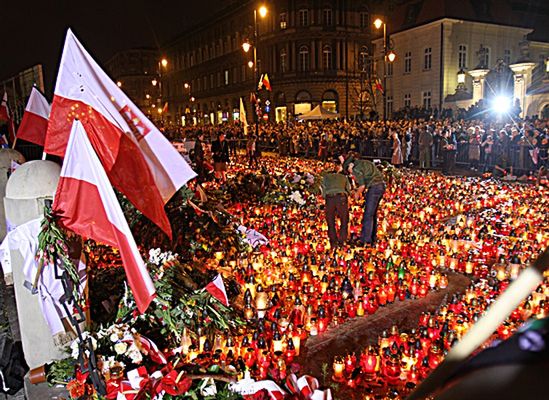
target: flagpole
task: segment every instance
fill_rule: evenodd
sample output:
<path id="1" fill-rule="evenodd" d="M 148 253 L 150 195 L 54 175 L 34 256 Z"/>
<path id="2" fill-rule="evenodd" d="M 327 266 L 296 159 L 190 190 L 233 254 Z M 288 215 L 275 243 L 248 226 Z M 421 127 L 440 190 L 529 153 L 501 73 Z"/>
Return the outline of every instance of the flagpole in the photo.
<path id="1" fill-rule="evenodd" d="M 12 145 L 12 149 L 16 149 L 15 148 L 17 141 L 17 136 L 15 136 L 14 141 Z"/>

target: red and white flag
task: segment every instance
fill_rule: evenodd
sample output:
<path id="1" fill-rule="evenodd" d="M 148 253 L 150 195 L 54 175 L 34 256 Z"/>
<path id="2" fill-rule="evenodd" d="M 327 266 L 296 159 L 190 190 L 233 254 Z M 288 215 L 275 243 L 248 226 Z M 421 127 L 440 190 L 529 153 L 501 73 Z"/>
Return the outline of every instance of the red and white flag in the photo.
<path id="1" fill-rule="evenodd" d="M 50 105 L 40 91 L 33 87 L 20 125 L 17 132 L 17 138 L 20 139 L 43 146 L 45 140 L 51 106 Z"/>
<path id="2" fill-rule="evenodd" d="M 7 92 L 4 92 L 2 100 L 0 102 L 0 122 L 6 122 L 8 127 L 9 137 L 10 143 L 13 143 L 15 138 L 15 130 L 13 120 L 9 109 L 8 102 Z"/>
<path id="3" fill-rule="evenodd" d="M 177 190 L 196 175 L 187 163 L 163 135 L 97 64 L 71 31 L 68 30 L 61 59 L 50 116 L 44 151 L 49 154 L 64 156 L 73 120 L 79 118 L 112 184 L 119 190 L 145 215 L 171 236 L 171 228 L 163 206 Z"/>
<path id="4" fill-rule="evenodd" d="M 227 295 L 224 284 L 221 274 L 218 274 L 216 278 L 205 287 L 206 292 L 207 291 L 215 298 L 225 305 L 229 306 L 228 296 Z"/>
<path id="5" fill-rule="evenodd" d="M 59 217 L 62 225 L 80 235 L 109 245 L 118 248 L 122 259 L 129 285 L 134 295 L 138 309 L 142 313 L 147 309 L 155 294 L 155 288 L 141 256 L 113 189 L 101 164 L 98 157 L 92 147 L 82 123 L 74 120 L 67 146 L 66 153 L 53 205 L 53 210 Z"/>

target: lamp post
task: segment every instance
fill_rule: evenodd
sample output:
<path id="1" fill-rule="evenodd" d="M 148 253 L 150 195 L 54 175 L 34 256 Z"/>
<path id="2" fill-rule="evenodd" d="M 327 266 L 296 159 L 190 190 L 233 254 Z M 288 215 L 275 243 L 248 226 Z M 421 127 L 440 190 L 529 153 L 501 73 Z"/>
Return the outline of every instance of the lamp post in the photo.
<path id="1" fill-rule="evenodd" d="M 387 31 L 387 27 L 386 23 L 379 18 L 374 21 L 374 27 L 377 29 L 383 28 L 383 93 L 383 120 L 386 121 L 387 113 L 387 102 L 386 95 L 387 89 L 386 85 L 387 81 L 387 62 L 393 62 L 396 58 L 396 54 L 391 50 L 388 42 Z"/>
<path id="2" fill-rule="evenodd" d="M 258 13 L 261 18 L 265 18 L 268 12 L 267 8 L 264 6 L 260 6 L 259 9 L 254 9 L 254 26 L 253 41 L 253 45 L 249 41 L 244 42 L 242 45 L 244 52 L 248 53 L 253 46 L 253 58 L 254 80 L 254 92 L 256 96 L 256 101 L 258 101 L 258 91 L 259 71 L 257 63 L 257 57 L 258 35 L 258 21 L 257 17 Z M 259 134 L 259 117 L 253 109 L 255 117 L 255 134 L 257 138 Z M 247 64 L 250 66 L 250 63 Z"/>
<path id="3" fill-rule="evenodd" d="M 193 125 L 197 125 L 196 124 L 194 120 L 194 107 L 195 97 L 191 95 L 191 85 L 187 82 L 185 82 L 184 85 L 184 89 L 188 91 L 188 99 L 190 103 L 189 106 L 189 115 L 192 119 L 193 117 Z"/>
<path id="4" fill-rule="evenodd" d="M 158 84 L 159 98 L 158 96 L 159 106 L 159 110 L 161 110 L 157 113 L 160 115 L 161 120 L 163 120 L 162 115 L 162 109 L 163 105 L 162 102 L 163 98 L 162 85 L 162 72 L 163 68 L 167 68 L 168 62 L 166 58 L 162 58 L 162 59 L 158 61 L 158 80 L 155 76 L 152 80 L 151 83 L 155 88 Z"/>

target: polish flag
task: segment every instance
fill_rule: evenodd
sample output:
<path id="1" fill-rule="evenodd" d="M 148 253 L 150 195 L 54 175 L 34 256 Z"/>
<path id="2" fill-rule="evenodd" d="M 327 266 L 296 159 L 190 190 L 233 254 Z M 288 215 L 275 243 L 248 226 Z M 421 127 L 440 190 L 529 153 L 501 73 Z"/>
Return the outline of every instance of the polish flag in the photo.
<path id="1" fill-rule="evenodd" d="M 92 147 L 82 123 L 76 119 L 73 124 L 66 149 L 66 153 L 53 205 L 53 210 L 60 218 L 61 224 L 68 229 L 84 237 L 98 241 L 119 249 L 129 285 L 134 295 L 138 309 L 142 313 L 147 309 L 155 294 L 154 286 L 136 244 L 113 189 L 103 168 L 98 157 Z"/>
<path id="2" fill-rule="evenodd" d="M 227 295 L 221 274 L 218 274 L 216 278 L 205 287 L 206 292 L 207 291 L 215 298 L 225 305 L 229 306 L 228 296 Z"/>
<path id="3" fill-rule="evenodd" d="M 3 98 L 0 102 L 0 122 L 4 121 L 7 123 L 10 143 L 14 143 L 15 135 L 15 130 L 13 120 L 10 113 L 9 109 L 8 102 L 7 92 L 4 92 Z"/>
<path id="4" fill-rule="evenodd" d="M 187 163 L 164 136 L 140 110 L 104 72 L 77 39 L 71 30 L 68 30 L 60 64 L 45 143 L 44 152 L 64 157 L 73 121 L 76 117 L 82 124 L 112 184 L 121 192 L 146 216 L 171 236 L 171 228 L 163 206 L 173 195 L 180 188 L 196 175 Z"/>
<path id="5" fill-rule="evenodd" d="M 40 91 L 33 87 L 20 125 L 17 132 L 17 138 L 25 140 L 29 142 L 44 146 L 44 144 L 51 106 L 50 105 Z"/>

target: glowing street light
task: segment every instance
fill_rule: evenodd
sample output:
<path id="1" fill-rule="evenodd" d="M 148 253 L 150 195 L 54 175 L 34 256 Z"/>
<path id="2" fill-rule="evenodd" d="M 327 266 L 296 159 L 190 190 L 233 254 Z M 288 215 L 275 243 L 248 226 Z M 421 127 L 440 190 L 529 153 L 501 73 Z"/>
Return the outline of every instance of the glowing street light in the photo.
<path id="1" fill-rule="evenodd" d="M 462 68 L 458 71 L 457 75 L 457 79 L 458 85 L 460 85 L 465 84 L 466 73 L 465 72 Z"/>
<path id="2" fill-rule="evenodd" d="M 511 98 L 506 96 L 501 95 L 495 97 L 492 103 L 492 110 L 498 114 L 504 114 L 510 111 L 512 104 Z"/>
<path id="3" fill-rule="evenodd" d="M 116 83 L 118 87 L 121 87 L 122 86 L 122 82 L 121 81 L 117 81 Z"/>
<path id="4" fill-rule="evenodd" d="M 384 55 L 383 64 L 383 90 L 382 94 L 383 98 L 383 118 L 385 122 L 387 115 L 387 101 L 386 97 L 387 89 L 387 62 L 393 63 L 396 59 L 396 55 L 389 47 L 387 31 L 387 25 L 382 19 L 378 18 L 373 23 L 375 28 L 379 30 L 379 29 L 383 28 L 383 57 Z"/>
<path id="5" fill-rule="evenodd" d="M 153 78 L 153 80 L 151 82 L 153 86 L 156 86 L 158 84 L 158 80 L 155 78 Z"/>
<path id="6" fill-rule="evenodd" d="M 244 52 L 248 53 L 249 52 L 251 48 L 251 44 L 247 41 L 242 44 L 242 49 L 243 47 Z"/>
<path id="7" fill-rule="evenodd" d="M 190 84 L 186 82 L 184 84 L 184 88 L 187 89 L 191 88 L 190 87 Z"/>
<path id="8" fill-rule="evenodd" d="M 253 61 L 249 61 L 248 64 L 248 66 L 251 70 L 254 66 L 254 62 Z"/>
<path id="9" fill-rule="evenodd" d="M 382 20 L 379 18 L 378 18 L 374 21 L 374 25 L 376 29 L 380 29 L 383 24 L 384 24 Z"/>
<path id="10" fill-rule="evenodd" d="M 268 12 L 267 8 L 265 6 L 261 6 L 259 9 L 259 14 L 261 18 L 265 18 Z"/>
<path id="11" fill-rule="evenodd" d="M 166 58 L 163 58 L 160 62 L 162 66 L 162 67 L 166 68 L 168 64 L 168 62 Z"/>

